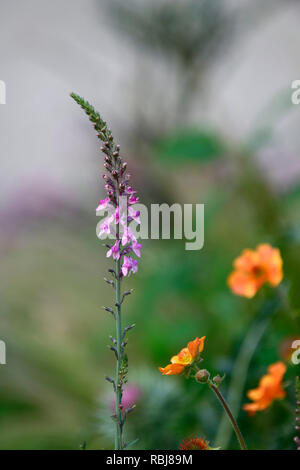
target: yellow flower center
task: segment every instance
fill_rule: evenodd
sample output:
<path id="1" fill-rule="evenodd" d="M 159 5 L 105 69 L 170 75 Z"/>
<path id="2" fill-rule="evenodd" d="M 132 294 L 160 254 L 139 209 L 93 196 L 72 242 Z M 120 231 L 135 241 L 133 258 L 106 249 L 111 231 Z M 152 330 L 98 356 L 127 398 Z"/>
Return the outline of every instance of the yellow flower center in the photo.
<path id="1" fill-rule="evenodd" d="M 177 356 L 173 356 L 171 360 L 171 363 L 181 364 L 186 366 L 187 365 L 191 364 L 193 362 L 193 358 L 191 354 L 188 349 L 189 348 L 183 348 Z"/>

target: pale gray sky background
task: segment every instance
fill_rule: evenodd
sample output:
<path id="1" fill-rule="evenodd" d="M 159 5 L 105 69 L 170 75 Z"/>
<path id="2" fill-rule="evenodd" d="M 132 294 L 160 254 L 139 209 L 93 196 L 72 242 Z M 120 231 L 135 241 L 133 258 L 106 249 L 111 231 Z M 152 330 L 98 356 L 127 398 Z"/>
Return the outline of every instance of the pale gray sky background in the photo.
<path id="1" fill-rule="evenodd" d="M 126 141 L 126 125 L 133 119 L 136 69 L 149 66 L 154 69 L 153 75 L 162 90 L 175 86 L 173 78 L 167 75 L 163 64 L 134 47 L 113 29 L 101 6 L 102 0 L 0 0 L 0 79 L 7 83 L 7 105 L 0 105 L 1 170 L 0 177 L 0 200 L 2 205 L 25 188 L 39 184 L 52 187 L 77 201 L 84 200 L 94 201 L 100 181 L 94 177 L 99 173 L 99 161 L 96 151 L 97 140 L 86 119 L 69 97 L 69 91 L 77 91 L 94 104 L 108 122 L 121 143 Z M 271 2 L 264 3 L 270 5 L 270 15 L 254 26 L 238 30 L 238 36 L 217 66 L 212 68 L 208 83 L 206 107 L 200 110 L 195 99 L 193 117 L 195 125 L 204 118 L 218 128 L 225 137 L 244 139 L 254 127 L 261 112 L 278 93 L 289 90 L 293 80 L 300 79 L 300 39 L 299 30 L 300 4 L 287 1 L 286 7 L 273 11 Z M 277 125 L 276 146 L 264 151 L 261 159 L 272 171 L 273 177 L 289 181 L 300 175 L 299 143 L 299 109 L 295 105 Z M 233 6 L 248 2 L 232 1 L 228 4 Z"/>

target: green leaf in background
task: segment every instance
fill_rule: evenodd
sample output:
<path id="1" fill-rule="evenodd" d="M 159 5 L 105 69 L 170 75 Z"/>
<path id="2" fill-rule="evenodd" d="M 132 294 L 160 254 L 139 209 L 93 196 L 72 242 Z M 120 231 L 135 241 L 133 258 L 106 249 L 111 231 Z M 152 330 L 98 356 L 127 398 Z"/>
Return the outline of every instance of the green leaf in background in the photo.
<path id="1" fill-rule="evenodd" d="M 167 163 L 175 163 L 177 164 L 181 162 L 191 161 L 206 162 L 220 157 L 224 151 L 224 146 L 222 143 L 220 138 L 212 132 L 201 130 L 188 130 L 180 133 L 167 136 L 159 141 L 156 151 L 159 158 Z"/>

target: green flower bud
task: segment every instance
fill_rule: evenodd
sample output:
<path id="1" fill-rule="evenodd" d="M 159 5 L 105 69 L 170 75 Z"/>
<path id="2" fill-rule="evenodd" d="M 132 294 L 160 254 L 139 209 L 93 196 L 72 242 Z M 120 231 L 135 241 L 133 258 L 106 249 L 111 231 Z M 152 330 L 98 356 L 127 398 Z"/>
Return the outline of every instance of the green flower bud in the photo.
<path id="1" fill-rule="evenodd" d="M 195 376 L 195 380 L 199 383 L 207 383 L 210 377 L 210 373 L 205 369 L 202 369 L 197 372 Z"/>

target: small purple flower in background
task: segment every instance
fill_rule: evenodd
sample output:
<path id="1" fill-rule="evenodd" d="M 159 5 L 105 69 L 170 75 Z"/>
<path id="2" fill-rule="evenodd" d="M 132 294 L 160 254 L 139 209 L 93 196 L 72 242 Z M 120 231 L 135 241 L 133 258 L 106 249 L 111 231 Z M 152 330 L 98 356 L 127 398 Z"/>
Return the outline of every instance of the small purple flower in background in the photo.
<path id="1" fill-rule="evenodd" d="M 142 393 L 140 389 L 137 385 L 131 384 L 129 384 L 124 387 L 122 399 L 122 406 L 125 411 L 133 406 L 140 400 Z M 111 407 L 114 411 L 115 408 L 115 399 L 111 401 Z"/>
<path id="2" fill-rule="evenodd" d="M 27 181 L 12 194 L 10 198 L 6 201 L 1 200 L 0 217 L 0 221 L 1 229 L 11 229 L 11 232 L 17 232 L 21 226 L 30 225 L 34 220 L 47 219 L 50 217 L 61 217 L 71 219 L 75 216 L 82 215 L 80 207 L 64 189 L 59 188 L 56 181 L 45 181 L 43 175 L 37 175 L 37 177 Z"/>

